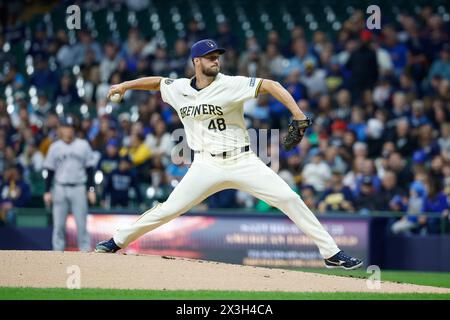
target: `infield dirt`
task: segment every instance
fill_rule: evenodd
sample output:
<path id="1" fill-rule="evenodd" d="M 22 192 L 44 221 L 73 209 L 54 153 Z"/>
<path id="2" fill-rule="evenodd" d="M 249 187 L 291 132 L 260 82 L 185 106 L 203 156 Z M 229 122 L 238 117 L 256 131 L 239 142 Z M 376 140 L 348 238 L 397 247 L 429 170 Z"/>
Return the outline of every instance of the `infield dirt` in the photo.
<path id="1" fill-rule="evenodd" d="M 356 292 L 411 293 L 450 293 L 450 289 L 388 282 L 381 281 L 381 289 L 369 289 L 365 279 L 342 277 L 295 271 L 236 265 L 183 258 L 177 258 L 145 255 L 84 253 L 78 252 L 25 251 L 0 251 L 0 287 L 66 288 L 72 266 L 79 267 L 81 288 L 141 289 L 154 290 L 213 290 L 258 291 L 311 292 Z"/>

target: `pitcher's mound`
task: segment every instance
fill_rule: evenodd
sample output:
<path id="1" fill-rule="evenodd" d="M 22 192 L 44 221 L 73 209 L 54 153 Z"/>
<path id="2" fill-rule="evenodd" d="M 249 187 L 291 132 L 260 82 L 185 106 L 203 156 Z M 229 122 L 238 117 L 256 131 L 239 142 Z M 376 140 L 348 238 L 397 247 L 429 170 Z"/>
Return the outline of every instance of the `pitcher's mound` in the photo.
<path id="1" fill-rule="evenodd" d="M 81 288 L 147 289 L 152 290 L 227 290 L 250 291 L 321 292 L 375 292 L 398 293 L 414 292 L 421 293 L 450 293 L 450 289 L 416 285 L 382 282 L 380 290 L 368 289 L 365 279 L 361 279 L 323 275 L 311 273 L 254 267 L 179 258 L 170 258 L 158 256 L 69 252 L 35 251 L 0 251 L 0 287 L 27 287 L 66 288 L 69 277 L 75 272 L 80 272 Z"/>

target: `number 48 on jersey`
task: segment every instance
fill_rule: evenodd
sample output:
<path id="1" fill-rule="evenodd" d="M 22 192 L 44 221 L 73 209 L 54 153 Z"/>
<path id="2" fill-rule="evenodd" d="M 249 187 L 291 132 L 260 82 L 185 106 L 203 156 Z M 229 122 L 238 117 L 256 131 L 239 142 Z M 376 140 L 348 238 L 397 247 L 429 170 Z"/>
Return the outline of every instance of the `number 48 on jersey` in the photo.
<path id="1" fill-rule="evenodd" d="M 212 119 L 209 124 L 208 127 L 209 130 L 217 130 L 222 131 L 226 129 L 226 126 L 224 118 L 220 118 L 216 119 Z"/>

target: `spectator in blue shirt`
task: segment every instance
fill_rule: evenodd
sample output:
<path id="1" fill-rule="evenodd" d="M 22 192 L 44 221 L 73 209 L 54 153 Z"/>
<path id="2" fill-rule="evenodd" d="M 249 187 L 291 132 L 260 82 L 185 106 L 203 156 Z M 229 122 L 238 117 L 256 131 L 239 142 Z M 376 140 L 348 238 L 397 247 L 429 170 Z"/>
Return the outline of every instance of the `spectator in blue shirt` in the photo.
<path id="1" fill-rule="evenodd" d="M 362 166 L 362 175 L 361 175 L 356 178 L 356 187 L 354 191 L 355 198 L 356 197 L 358 197 L 361 193 L 362 186 L 365 180 L 366 182 L 369 176 L 370 177 L 372 186 L 377 192 L 380 190 L 381 186 L 381 181 L 377 174 L 375 166 L 373 160 L 369 159 L 365 159 Z"/>
<path id="2" fill-rule="evenodd" d="M 323 213 L 329 211 L 342 211 L 353 212 L 355 207 L 354 204 L 354 200 L 351 189 L 348 187 L 343 185 L 342 181 L 343 179 L 342 175 L 340 171 L 335 171 L 332 173 L 332 177 L 330 181 L 330 187 L 326 189 L 319 202 L 318 207 L 319 212 Z"/>
<path id="3" fill-rule="evenodd" d="M 175 180 L 180 181 L 182 178 L 187 172 L 189 168 L 182 157 L 176 157 L 176 159 L 173 159 L 172 163 L 169 164 L 166 169 L 166 172 L 170 181 L 171 181 Z"/>
<path id="4" fill-rule="evenodd" d="M 365 120 L 364 111 L 360 108 L 353 108 L 352 110 L 351 117 L 351 121 L 347 127 L 349 129 L 355 132 L 357 137 L 358 142 L 359 141 L 365 141 L 366 139 L 366 135 L 367 125 Z"/>
<path id="5" fill-rule="evenodd" d="M 0 85 L 11 85 L 14 90 L 19 90 L 23 88 L 26 83 L 25 77 L 20 73 L 15 65 L 11 64 L 8 62 L 6 62 L 0 71 Z M 4 75 L 2 74 L 1 73 L 3 71 Z"/>
<path id="6" fill-rule="evenodd" d="M 429 194 L 427 198 L 425 203 L 424 210 L 426 212 L 437 212 L 442 213 L 446 210 L 449 210 L 449 205 L 447 199 L 447 195 L 442 191 L 438 190 L 434 192 Z"/>
<path id="7" fill-rule="evenodd" d="M 424 104 L 423 101 L 419 100 L 415 100 L 412 104 L 412 110 L 410 118 L 410 123 L 413 128 L 417 128 L 424 124 L 431 123 L 425 114 Z"/>
<path id="8" fill-rule="evenodd" d="M 23 207 L 27 206 L 31 199 L 31 190 L 29 185 L 22 179 L 22 167 L 19 165 L 14 165 L 7 168 L 4 173 L 2 182 L 0 184 L 0 223 L 10 223 L 14 220 L 14 215 L 12 211 L 13 207 Z"/>
<path id="9" fill-rule="evenodd" d="M 391 170 L 387 170 L 384 174 L 381 182 L 382 184 L 379 192 L 374 195 L 372 199 L 375 205 L 375 209 L 381 211 L 403 211 L 404 208 L 400 205 L 398 207 L 398 200 L 401 200 L 402 196 L 404 196 L 404 192 L 398 187 L 397 176 L 395 172 Z"/>
<path id="10" fill-rule="evenodd" d="M 426 217 L 420 213 L 424 212 L 423 211 L 426 197 L 427 193 L 425 186 L 421 181 L 415 181 L 410 185 L 409 194 L 409 198 L 401 199 L 405 201 L 401 206 L 406 206 L 407 214 L 397 221 L 391 226 L 391 230 L 394 234 L 403 233 L 407 233 L 416 232 L 420 230 L 422 226 L 426 225 Z"/>
<path id="11" fill-rule="evenodd" d="M 222 191 L 221 191 L 210 196 L 207 201 L 208 207 L 209 208 L 238 208 L 239 206 L 236 198 L 237 190 L 233 189 L 227 189 Z"/>
<path id="12" fill-rule="evenodd" d="M 294 71 L 287 76 L 282 84 L 286 89 L 291 94 L 295 101 L 298 101 L 302 99 L 307 99 L 307 90 L 305 86 L 300 82 L 299 77 L 300 73 L 298 71 Z M 283 127 L 287 124 L 287 120 L 290 116 L 290 113 L 287 108 L 276 99 L 271 98 L 269 104 L 270 108 L 270 112 L 271 122 L 272 127 Z"/>
<path id="13" fill-rule="evenodd" d="M 102 154 L 102 155 L 98 163 L 98 170 L 102 171 L 103 175 L 106 176 L 110 174 L 119 167 L 119 162 L 120 158 L 118 152 L 120 146 L 118 140 L 112 137 L 106 144 L 106 152 Z"/>
<path id="14" fill-rule="evenodd" d="M 402 43 L 397 40 L 397 33 L 394 28 L 395 27 L 389 26 L 385 26 L 382 32 L 385 38 L 384 44 L 384 48 L 388 51 L 391 57 L 394 67 L 395 74 L 398 76 L 402 73 L 405 68 L 407 63 L 408 49 L 405 44 Z"/>
<path id="15" fill-rule="evenodd" d="M 374 200 L 375 194 L 376 196 L 376 191 L 372 181 L 374 179 L 370 176 L 363 176 L 360 188 L 360 192 L 359 196 L 355 200 L 355 209 L 361 214 L 366 214 L 371 211 L 376 210 L 376 203 Z"/>
<path id="16" fill-rule="evenodd" d="M 421 125 L 418 129 L 418 149 L 415 151 L 418 152 L 419 151 L 424 153 L 427 161 L 440 153 L 440 147 L 438 141 L 434 137 L 434 130 L 430 123 Z"/>
<path id="17" fill-rule="evenodd" d="M 138 204 L 142 203 L 142 196 L 139 188 L 138 179 L 136 175 L 132 169 L 132 163 L 131 159 L 127 156 L 121 158 L 119 163 L 119 167 L 111 172 L 111 173 L 106 179 L 105 185 L 102 197 L 102 205 L 106 206 L 105 198 L 106 199 L 108 195 L 110 198 L 110 203 L 111 207 L 121 206 L 122 207 L 128 207 L 129 201 L 129 191 L 132 187 L 134 189 L 136 200 Z"/>
<path id="18" fill-rule="evenodd" d="M 284 71 L 286 76 L 294 71 L 300 71 L 302 74 L 305 70 L 305 63 L 308 61 L 312 63 L 315 67 L 317 64 L 317 60 L 314 55 L 310 53 L 307 42 L 303 38 L 295 39 L 292 45 L 292 49 L 294 53 L 294 55 L 290 60 L 288 68 Z"/>
<path id="19" fill-rule="evenodd" d="M 269 98 L 267 95 L 263 95 L 258 97 L 257 102 L 255 107 L 252 111 L 251 116 L 254 119 L 258 120 L 262 120 L 262 121 L 270 119 L 270 115 Z"/>
<path id="20" fill-rule="evenodd" d="M 432 77 L 439 76 L 450 81 L 450 43 L 446 43 L 442 48 L 440 52 L 440 58 L 439 60 L 435 60 L 431 66 L 430 70 L 428 74 L 428 81 L 431 81 Z"/>
<path id="21" fill-rule="evenodd" d="M 448 201 L 447 196 L 443 190 L 443 188 L 441 180 L 437 178 L 433 178 L 429 184 L 429 191 L 424 203 L 424 209 L 423 207 L 425 213 L 439 213 L 443 217 L 447 217 L 450 209 Z M 426 232 L 433 234 L 439 233 L 440 229 L 440 217 L 431 217 L 425 215 L 423 219 L 423 223 L 426 224 Z"/>
<path id="22" fill-rule="evenodd" d="M 41 53 L 45 54 L 49 51 L 50 47 L 50 39 L 47 34 L 45 25 L 43 22 L 39 22 L 34 28 L 34 34 L 30 45 L 27 53 L 33 56 L 37 54 L 41 54 Z"/>
<path id="23" fill-rule="evenodd" d="M 67 71 L 63 73 L 63 74 L 56 88 L 55 97 L 55 102 L 61 104 L 66 107 L 70 106 L 70 105 L 79 103 L 81 100 L 79 96 L 75 85 L 69 72 Z"/>
<path id="24" fill-rule="evenodd" d="M 87 52 L 91 49 L 94 53 L 95 59 L 96 62 L 100 62 L 103 55 L 101 47 L 98 42 L 96 42 L 90 33 L 87 29 L 83 29 L 78 32 L 78 41 L 72 48 L 73 58 L 70 65 L 80 65 L 82 64 Z"/>
<path id="25" fill-rule="evenodd" d="M 59 81 L 58 74 L 54 71 L 52 71 L 49 67 L 47 59 L 49 58 L 40 54 L 35 56 L 35 70 L 30 79 L 30 83 L 35 86 L 37 90 L 50 90 L 54 92 L 54 87 Z"/>
<path id="26" fill-rule="evenodd" d="M 229 23 L 226 21 L 224 21 L 218 24 L 218 33 L 215 37 L 216 40 L 218 44 L 222 47 L 227 49 L 230 48 L 235 48 L 238 46 L 239 40 L 234 34 L 231 30 L 230 27 Z"/>

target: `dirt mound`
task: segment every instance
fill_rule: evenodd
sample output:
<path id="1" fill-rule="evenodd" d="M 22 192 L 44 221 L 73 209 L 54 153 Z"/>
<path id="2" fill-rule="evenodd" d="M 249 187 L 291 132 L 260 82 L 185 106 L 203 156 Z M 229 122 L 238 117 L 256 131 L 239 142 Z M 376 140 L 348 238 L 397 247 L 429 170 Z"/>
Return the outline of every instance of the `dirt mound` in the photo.
<path id="1" fill-rule="evenodd" d="M 224 290 L 259 291 L 314 292 L 378 292 L 401 293 L 409 292 L 426 293 L 450 293 L 450 289 L 385 282 L 381 282 L 381 289 L 374 290 L 367 287 L 365 279 L 331 276 L 310 273 L 236 265 L 180 258 L 170 258 L 158 256 L 142 255 L 108 254 L 69 252 L 33 251 L 0 251 L 0 287 L 67 287 L 68 279 L 74 270 L 79 270 L 81 288 L 147 289 L 156 290 Z"/>

